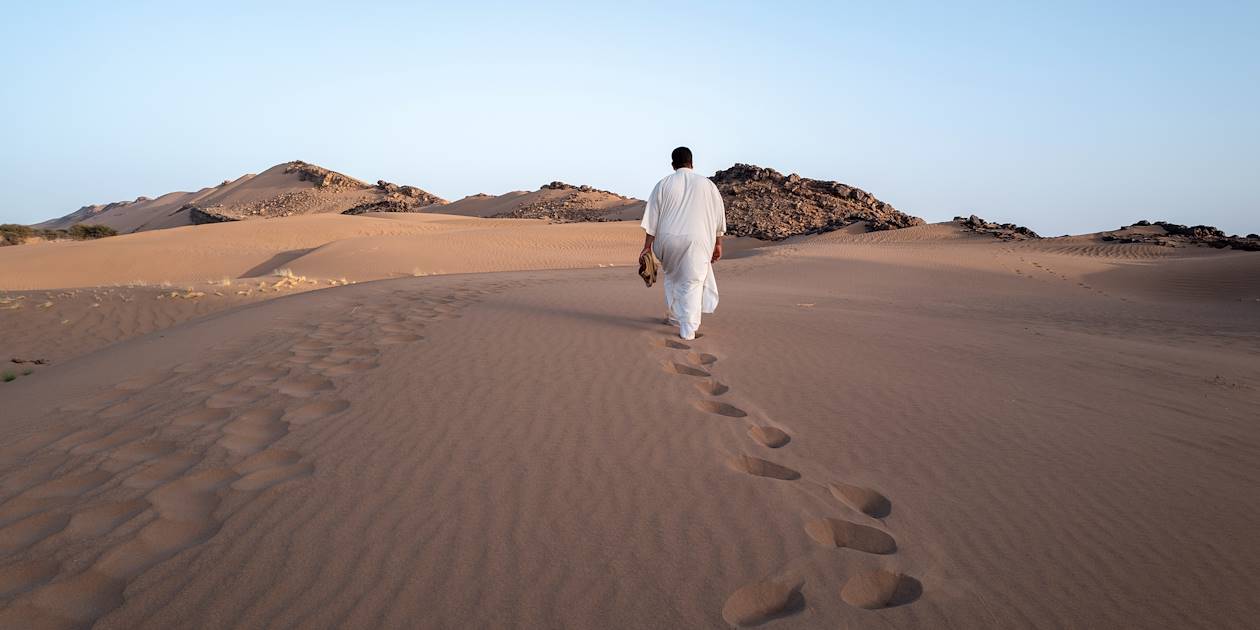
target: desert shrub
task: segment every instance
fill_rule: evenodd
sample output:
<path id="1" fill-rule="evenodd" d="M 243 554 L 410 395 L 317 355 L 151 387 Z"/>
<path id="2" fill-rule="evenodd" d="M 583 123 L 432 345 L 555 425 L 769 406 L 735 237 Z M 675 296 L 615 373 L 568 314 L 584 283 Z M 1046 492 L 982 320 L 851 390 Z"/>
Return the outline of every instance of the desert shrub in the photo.
<path id="1" fill-rule="evenodd" d="M 72 226 L 69 230 L 69 234 L 71 238 L 80 239 L 94 239 L 118 235 L 114 228 L 108 226 L 95 224 L 86 224 L 80 223 Z"/>
<path id="2" fill-rule="evenodd" d="M 0 378 L 5 382 L 10 382 L 16 379 L 17 375 L 11 371 L 9 372 L 4 372 Z"/>
<path id="3" fill-rule="evenodd" d="M 24 243 L 32 237 L 37 237 L 49 240 L 65 239 L 69 238 L 79 240 L 94 239 L 117 235 L 117 231 L 109 226 L 90 224 L 76 224 L 68 229 L 38 229 L 23 225 L 13 224 L 1 224 L 0 229 L 0 245 L 16 245 Z"/>
<path id="4" fill-rule="evenodd" d="M 25 225 L 9 224 L 0 224 L 0 245 L 15 245 L 24 243 L 26 239 L 33 235 L 35 230 Z"/>

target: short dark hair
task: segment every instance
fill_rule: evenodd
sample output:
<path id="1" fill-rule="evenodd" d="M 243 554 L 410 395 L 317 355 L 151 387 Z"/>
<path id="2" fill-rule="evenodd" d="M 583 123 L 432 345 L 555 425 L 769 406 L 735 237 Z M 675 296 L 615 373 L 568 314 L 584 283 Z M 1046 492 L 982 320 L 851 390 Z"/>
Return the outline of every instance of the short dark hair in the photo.
<path id="1" fill-rule="evenodd" d="M 691 150 L 686 147 L 676 147 L 671 154 L 672 164 L 673 168 L 677 169 L 683 167 L 689 167 L 693 165 L 693 156 Z"/>

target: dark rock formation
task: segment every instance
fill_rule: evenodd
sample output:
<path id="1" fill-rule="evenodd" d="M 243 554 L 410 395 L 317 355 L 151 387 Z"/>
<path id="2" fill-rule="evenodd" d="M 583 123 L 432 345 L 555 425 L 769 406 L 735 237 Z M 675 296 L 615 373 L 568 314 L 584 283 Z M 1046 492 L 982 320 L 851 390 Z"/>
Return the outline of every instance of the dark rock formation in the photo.
<path id="1" fill-rule="evenodd" d="M 180 208 L 181 211 L 187 211 L 192 224 L 197 225 L 235 221 L 239 219 L 218 213 L 211 209 L 205 208 L 200 208 L 192 204 L 188 204 Z"/>
<path id="2" fill-rule="evenodd" d="M 540 187 L 540 190 L 566 190 L 582 192 L 589 192 L 600 193 L 622 199 L 628 199 L 630 198 L 607 190 L 597 189 L 588 185 L 573 185 L 558 181 L 554 181 Z"/>
<path id="3" fill-rule="evenodd" d="M 384 195 L 384 199 L 374 203 L 393 202 L 393 207 L 408 207 L 408 210 L 386 210 L 389 211 L 414 211 L 419 208 L 430 205 L 447 203 L 445 199 L 413 186 L 405 185 L 398 185 L 378 179 L 375 189 Z M 359 213 L 347 211 L 342 214 L 357 214 Z"/>
<path id="4" fill-rule="evenodd" d="M 381 200 L 368 202 L 359 204 L 341 212 L 341 214 L 351 215 L 355 215 L 373 212 L 418 212 L 420 208 L 433 204 L 427 204 L 419 205 L 400 199 L 387 198 Z"/>
<path id="5" fill-rule="evenodd" d="M 1037 239 L 1042 238 L 1029 228 L 1010 223 L 1001 224 L 991 223 L 973 214 L 969 218 L 957 217 L 953 219 L 968 231 L 984 234 L 988 234 L 1000 239 L 1007 241 Z"/>
<path id="6" fill-rule="evenodd" d="M 1260 251 L 1260 235 L 1252 234 L 1242 237 L 1236 235 L 1228 236 L 1222 231 L 1212 226 L 1203 225 L 1189 226 L 1161 221 L 1150 222 L 1140 221 L 1130 226 L 1121 227 L 1119 231 L 1124 234 L 1113 233 L 1105 234 L 1100 239 L 1110 242 L 1151 244 L 1170 247 L 1189 246 L 1207 246 L 1219 249 L 1229 248 L 1246 251 Z M 1163 233 L 1154 233 L 1150 231 L 1128 232 L 1131 227 L 1160 227 Z"/>
<path id="7" fill-rule="evenodd" d="M 710 178 L 718 187 L 726 208 L 728 234 L 735 236 L 751 236 L 766 240 L 779 240 L 796 235 L 831 231 L 854 223 L 866 222 L 868 230 L 886 230 L 922 225 L 922 219 L 901 212 L 865 191 L 836 182 L 809 179 L 793 174 L 785 176 L 771 169 L 745 164 L 738 164 L 718 172 Z"/>

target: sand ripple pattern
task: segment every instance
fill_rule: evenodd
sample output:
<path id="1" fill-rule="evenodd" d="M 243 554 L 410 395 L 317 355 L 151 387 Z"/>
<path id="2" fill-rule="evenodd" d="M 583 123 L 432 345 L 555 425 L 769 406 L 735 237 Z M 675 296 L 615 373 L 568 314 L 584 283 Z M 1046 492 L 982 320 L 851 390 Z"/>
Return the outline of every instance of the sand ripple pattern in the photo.
<path id="1" fill-rule="evenodd" d="M 839 481 L 821 483 L 804 481 L 802 473 L 787 465 L 775 461 L 770 454 L 789 445 L 794 440 L 787 427 L 737 406 L 731 387 L 719 380 L 715 370 L 721 356 L 704 350 L 707 341 L 697 334 L 697 339 L 687 343 L 668 337 L 653 337 L 648 345 L 655 353 L 666 355 L 659 361 L 665 372 L 699 381 L 693 386 L 703 396 L 692 401 L 692 407 L 726 426 L 734 420 L 744 429 L 744 436 L 756 446 L 747 452 L 731 454 L 724 458 L 729 469 L 743 475 L 789 486 L 805 485 L 809 492 L 827 496 L 833 504 L 838 503 L 871 520 L 880 521 L 891 513 L 892 504 L 884 495 L 872 489 Z M 732 626 L 755 626 L 798 613 L 805 608 L 804 580 L 788 569 L 777 574 L 754 579 L 732 592 L 724 603 L 721 611 L 723 619 Z M 922 584 L 913 577 L 897 571 L 879 569 L 874 571 L 860 571 L 850 576 L 841 587 L 832 589 L 826 596 L 837 597 L 854 608 L 877 609 L 912 603 L 922 594 Z M 896 554 L 897 544 L 892 535 L 880 528 L 833 517 L 808 520 L 803 528 L 805 534 L 823 547 L 884 556 Z"/>
<path id="2" fill-rule="evenodd" d="M 267 490 L 317 472 L 300 450 L 277 445 L 287 437 L 335 420 L 353 405 L 341 395 L 341 381 L 376 369 L 381 354 L 422 342 L 426 323 L 459 317 L 468 296 L 430 295 L 418 289 L 373 306 L 360 306 L 327 321 L 282 325 L 263 338 L 223 350 L 223 357 L 210 357 L 160 373 L 142 374 L 62 405 L 48 424 L 64 427 L 30 435 L 0 449 L 0 628 L 85 628 L 124 603 L 128 584 L 149 569 L 216 536 L 228 519 Z"/>

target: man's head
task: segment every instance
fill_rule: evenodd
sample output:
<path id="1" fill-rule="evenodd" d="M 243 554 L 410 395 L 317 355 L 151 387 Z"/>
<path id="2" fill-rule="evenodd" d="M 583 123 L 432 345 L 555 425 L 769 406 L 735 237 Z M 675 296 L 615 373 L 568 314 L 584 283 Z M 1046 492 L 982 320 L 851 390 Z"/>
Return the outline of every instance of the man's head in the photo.
<path id="1" fill-rule="evenodd" d="M 685 168 L 693 168 L 693 158 L 691 150 L 686 147 L 679 147 L 674 149 L 671 155 L 672 161 L 672 165 L 674 169 Z"/>

